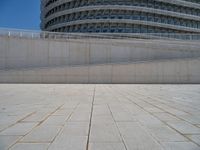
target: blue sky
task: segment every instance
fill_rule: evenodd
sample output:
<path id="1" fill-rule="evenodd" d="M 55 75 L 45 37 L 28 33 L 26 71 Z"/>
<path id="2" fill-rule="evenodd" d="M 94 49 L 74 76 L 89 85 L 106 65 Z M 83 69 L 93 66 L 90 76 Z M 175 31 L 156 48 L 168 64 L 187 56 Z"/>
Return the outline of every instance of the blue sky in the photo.
<path id="1" fill-rule="evenodd" d="M 40 30 L 40 0 L 0 0 L 0 27 L 7 28 L 25 29 L 36 30 Z"/>

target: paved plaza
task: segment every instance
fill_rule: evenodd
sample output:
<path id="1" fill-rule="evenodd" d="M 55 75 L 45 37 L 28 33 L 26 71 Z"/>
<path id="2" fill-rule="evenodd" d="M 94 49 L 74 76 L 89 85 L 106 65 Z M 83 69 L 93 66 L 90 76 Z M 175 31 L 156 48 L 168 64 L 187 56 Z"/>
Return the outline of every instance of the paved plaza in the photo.
<path id="1" fill-rule="evenodd" d="M 43 84 L 44 85 L 32 84 L 21 85 L 11 84 L 0 84 L 0 150 L 8 149 L 15 150 L 111 150 L 200 150 L 200 85 L 67 85 L 63 84 L 59 85 Z"/>

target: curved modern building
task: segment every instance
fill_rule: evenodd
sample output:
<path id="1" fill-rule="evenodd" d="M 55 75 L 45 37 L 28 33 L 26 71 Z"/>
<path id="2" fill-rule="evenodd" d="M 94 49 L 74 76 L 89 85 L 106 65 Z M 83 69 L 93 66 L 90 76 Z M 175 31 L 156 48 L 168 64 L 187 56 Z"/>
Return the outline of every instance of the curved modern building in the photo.
<path id="1" fill-rule="evenodd" d="M 200 0 L 41 0 L 41 29 L 45 31 L 62 32 L 83 32 L 106 33 L 200 33 Z"/>

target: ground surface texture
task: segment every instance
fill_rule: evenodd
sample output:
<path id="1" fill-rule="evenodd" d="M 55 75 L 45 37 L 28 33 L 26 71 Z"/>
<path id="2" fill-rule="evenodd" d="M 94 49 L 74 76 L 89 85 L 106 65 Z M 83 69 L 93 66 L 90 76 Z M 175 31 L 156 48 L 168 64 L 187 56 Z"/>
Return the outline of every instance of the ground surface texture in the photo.
<path id="1" fill-rule="evenodd" d="M 8 149 L 15 150 L 111 150 L 200 150 L 200 85 L 63 85 L 40 85 L 36 84 L 32 85 L 28 85 L 0 84 L 0 150 Z"/>

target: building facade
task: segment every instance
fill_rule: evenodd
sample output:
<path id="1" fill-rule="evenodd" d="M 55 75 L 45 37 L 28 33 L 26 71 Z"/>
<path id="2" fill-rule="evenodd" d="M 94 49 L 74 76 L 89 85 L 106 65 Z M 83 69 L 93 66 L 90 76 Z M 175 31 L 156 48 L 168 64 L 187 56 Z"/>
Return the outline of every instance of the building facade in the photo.
<path id="1" fill-rule="evenodd" d="M 108 33 L 200 33 L 200 0 L 41 0 L 41 29 L 45 31 L 62 32 L 81 32 Z"/>

